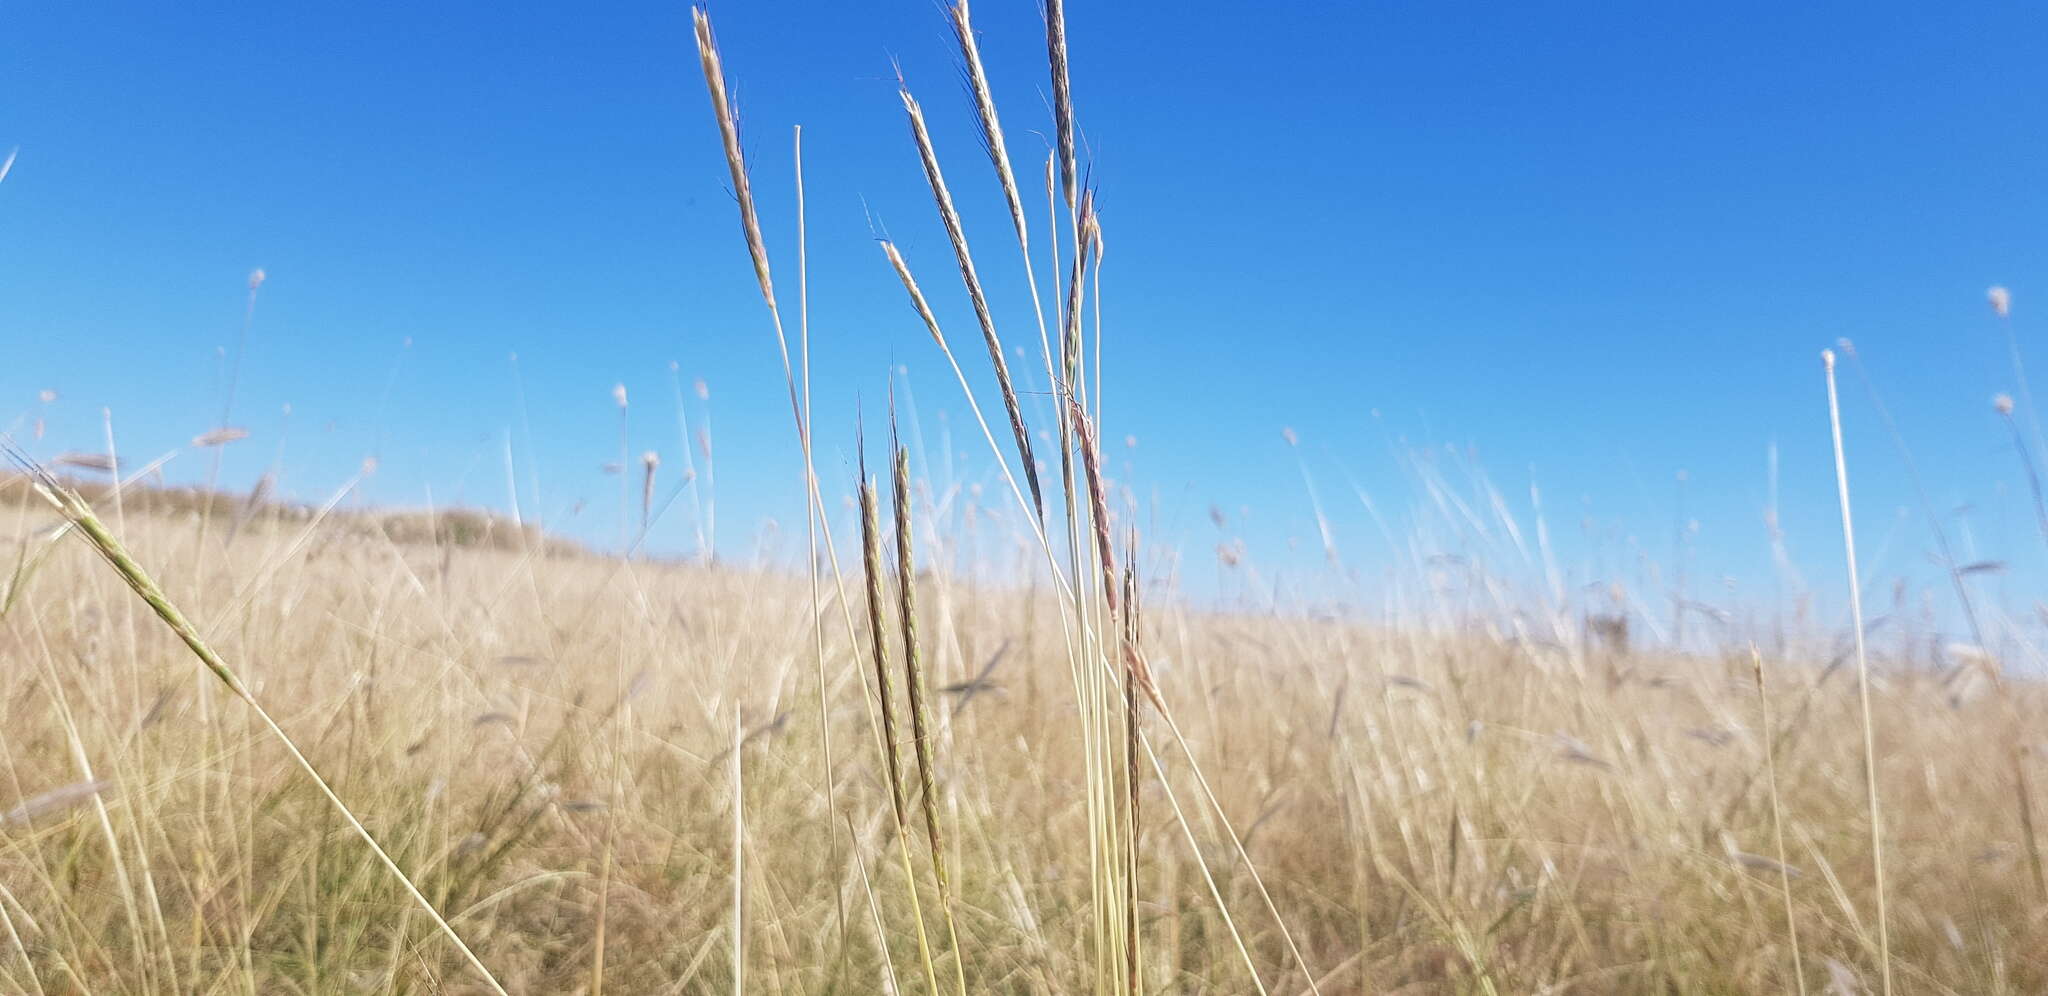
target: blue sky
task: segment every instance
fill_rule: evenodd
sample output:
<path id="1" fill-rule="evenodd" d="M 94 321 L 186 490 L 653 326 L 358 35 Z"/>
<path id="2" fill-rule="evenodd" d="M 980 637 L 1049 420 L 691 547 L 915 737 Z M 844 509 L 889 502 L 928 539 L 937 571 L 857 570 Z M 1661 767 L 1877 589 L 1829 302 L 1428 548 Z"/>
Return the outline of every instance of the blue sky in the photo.
<path id="1" fill-rule="evenodd" d="M 1308 462 L 1348 568 L 1369 574 L 1390 558 L 1347 477 L 1403 521 L 1423 500 L 1395 453 L 1471 451 L 1522 515 L 1533 479 L 1574 562 L 1621 558 L 1628 542 L 1669 561 L 1682 471 L 1694 574 L 1768 586 L 1765 448 L 1779 444 L 1785 531 L 1809 582 L 1841 584 L 1819 349 L 1853 336 L 1944 511 L 1961 505 L 1978 550 L 2034 572 L 2048 560 L 1991 395 L 2017 386 L 1984 288 L 2009 284 L 2022 348 L 2035 345 L 2048 286 L 2044 20 L 2023 5 L 1266 5 L 1077 3 L 1070 12 L 1077 102 L 1104 209 L 1107 421 L 1116 472 L 1141 494 L 1153 540 L 1185 548 L 1193 575 L 1209 575 L 1212 503 L 1270 569 L 1314 579 L 1322 561 L 1296 455 Z M 378 452 L 365 501 L 505 503 L 502 434 L 538 469 L 544 511 L 571 533 L 604 540 L 617 530 L 615 381 L 632 395 L 632 445 L 679 463 L 667 365 L 710 385 L 722 548 L 743 555 L 766 516 L 801 532 L 797 462 L 778 363 L 738 234 L 682 4 L 624 4 L 603 9 L 365 3 L 174 10 L 157 4 L 31 5 L 14 9 L 0 47 L 0 149 L 21 148 L 0 193 L 0 419 L 47 419 L 39 453 L 96 446 L 105 405 L 129 451 L 156 454 L 211 426 L 222 403 L 217 349 L 237 340 L 249 269 L 267 270 L 232 418 L 255 434 L 228 457 L 228 483 L 244 487 L 283 447 L 287 491 L 317 499 Z M 906 366 L 936 475 L 943 416 L 959 480 L 995 483 L 951 382 L 870 239 L 873 224 L 900 243 L 974 371 L 985 367 L 892 90 L 895 64 L 924 103 L 1010 341 L 1036 339 L 1004 213 L 974 136 L 939 5 L 904 2 L 716 5 L 781 284 L 794 290 L 790 126 L 804 126 L 820 467 L 830 486 L 842 473 L 856 398 L 878 405 L 893 365 Z M 1037 4 L 983 0 L 975 15 L 1030 199 L 1048 120 Z M 1873 548 L 1913 494 L 1853 372 L 1844 387 L 1859 514 Z M 1932 578 L 1917 518 L 1877 555 L 1873 573 Z M 687 549 L 691 526 L 678 515 L 657 531 L 657 549 Z M 518 353 L 529 411 L 522 425 L 508 355 Z M 203 475 L 206 460 L 184 457 L 173 476 Z"/>

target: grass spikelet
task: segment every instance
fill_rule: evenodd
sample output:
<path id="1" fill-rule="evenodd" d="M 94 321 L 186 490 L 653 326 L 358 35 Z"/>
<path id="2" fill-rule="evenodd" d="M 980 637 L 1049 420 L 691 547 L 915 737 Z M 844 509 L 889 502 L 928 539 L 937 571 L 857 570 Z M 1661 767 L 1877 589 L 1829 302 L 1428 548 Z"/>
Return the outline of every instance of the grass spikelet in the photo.
<path id="1" fill-rule="evenodd" d="M 740 142 L 738 120 L 730 98 L 721 59 L 708 15 L 703 7 L 692 7 L 692 14 L 696 44 L 730 173 L 734 196 L 739 206 L 743 235 L 751 257 L 759 288 L 769 309 L 774 313 L 777 309 L 765 241 L 762 234 Z"/>
<path id="2" fill-rule="evenodd" d="M 640 529 L 643 534 L 649 528 L 651 507 L 653 499 L 655 480 L 660 461 L 659 454 L 653 450 L 643 452 L 641 460 L 643 471 L 641 502 Z"/>
<path id="3" fill-rule="evenodd" d="M 866 469 L 864 440 L 857 440 L 864 579 L 881 735 L 881 749 L 903 871 L 915 921 L 914 928 L 930 991 L 938 992 L 938 982 L 918 898 L 915 878 L 908 851 L 909 823 L 906 808 L 906 790 L 898 747 L 898 724 L 888 658 L 878 504 L 875 484 Z"/>
<path id="4" fill-rule="evenodd" d="M 42 792 L 28 798 L 0 815 L 0 826 L 27 825 L 39 817 L 69 809 L 105 793 L 113 784 L 106 779 L 92 779 L 62 786 Z"/>
<path id="5" fill-rule="evenodd" d="M 1110 617 L 1116 619 L 1120 611 L 1116 563 L 1110 536 L 1105 488 L 1100 468 L 1101 461 L 1096 431 L 1079 402 L 1069 402 L 1067 407 L 1071 429 L 1076 441 L 1075 449 L 1080 452 L 1083 474 L 1088 490 L 1093 523 L 1093 535 L 1103 577 L 1104 593 Z M 1122 653 L 1127 671 L 1135 678 L 1140 688 L 1163 710 L 1164 706 L 1142 655 L 1138 651 L 1134 639 L 1122 639 Z M 1132 630 L 1125 635 L 1135 635 Z"/>
<path id="6" fill-rule="evenodd" d="M 250 434 L 246 428 L 223 426 L 203 433 L 193 438 L 190 444 L 193 448 L 201 449 L 222 446 L 248 438 Z"/>
<path id="7" fill-rule="evenodd" d="M 1044 10 L 1047 26 L 1047 44 L 1056 134 L 1056 151 L 1060 169 L 1061 186 L 1069 211 L 1076 207 L 1076 164 L 1074 123 L 1068 68 L 1068 47 L 1064 14 L 1064 0 L 1046 0 Z M 1077 230 L 1077 244 L 1081 241 Z"/>
<path id="8" fill-rule="evenodd" d="M 950 357 L 950 349 L 933 312 L 900 251 L 890 240 L 880 240 L 879 244 L 910 297 L 914 308 L 938 347 Z"/>
<path id="9" fill-rule="evenodd" d="M 905 682 L 921 796 L 921 806 L 950 945 L 954 951 L 956 983 L 962 996 L 967 992 L 964 976 L 964 951 L 961 947 L 955 921 L 953 893 L 945 855 L 944 837 L 937 813 L 937 790 L 928 705 L 924 689 L 926 681 L 918 638 L 915 598 L 916 582 L 910 507 L 909 453 L 897 439 L 892 412 L 891 447 L 894 456 L 893 505 L 896 533 L 899 613 L 904 651 Z"/>
<path id="10" fill-rule="evenodd" d="M 983 142 L 995 170 L 1010 213 L 1017 240 L 1028 256 L 1028 225 L 993 96 L 982 62 L 971 21 L 968 0 L 959 0 L 949 9 L 949 20 L 962 55 L 963 67 L 969 91 L 974 101 Z"/>
<path id="11" fill-rule="evenodd" d="M 1072 263 L 1063 313 L 1061 340 L 1061 353 L 1063 361 L 1063 391 L 1070 397 L 1081 397 L 1084 393 L 1082 370 L 1082 301 L 1089 254 L 1094 242 L 1090 233 L 1094 225 L 1092 193 L 1083 195 L 1076 221 L 1077 229 L 1082 233 Z"/>
<path id="12" fill-rule="evenodd" d="M 51 463 L 56 466 L 99 473 L 112 473 L 117 469 L 114 460 L 106 454 L 77 451 L 69 451 L 52 458 Z"/>
<path id="13" fill-rule="evenodd" d="M 962 279 L 970 296 L 1011 426 L 1022 467 L 1031 493 L 1036 514 L 1043 520 L 1044 503 L 1028 431 L 1023 419 L 1001 343 L 959 216 L 944 178 L 920 107 L 908 90 L 899 88 L 899 94 L 906 110 L 925 176 L 955 255 Z M 1016 209 L 1021 219 L 1021 205 Z"/>
<path id="14" fill-rule="evenodd" d="M 903 781 L 899 756 L 894 697 L 888 663 L 876 489 L 866 470 L 864 445 L 857 443 L 860 479 L 859 498 L 862 525 L 864 574 L 876 689 L 883 742 L 882 746 L 892 807 L 899 825 L 905 822 Z"/>

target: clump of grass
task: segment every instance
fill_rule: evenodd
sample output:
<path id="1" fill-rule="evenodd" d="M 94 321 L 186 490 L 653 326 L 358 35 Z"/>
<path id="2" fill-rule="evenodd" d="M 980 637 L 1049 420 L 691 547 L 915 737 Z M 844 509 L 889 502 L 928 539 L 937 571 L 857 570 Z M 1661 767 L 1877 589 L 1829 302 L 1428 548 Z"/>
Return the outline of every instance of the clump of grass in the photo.
<path id="1" fill-rule="evenodd" d="M 495 993 L 506 994 L 497 979 L 346 804 L 317 769 L 236 674 L 91 509 L 80 497 L 66 488 L 9 441 L 0 442 L 0 451 L 33 481 L 38 492 L 75 527 L 77 531 L 203 665 L 213 677 L 249 708 L 391 875 L 445 935 Z"/>

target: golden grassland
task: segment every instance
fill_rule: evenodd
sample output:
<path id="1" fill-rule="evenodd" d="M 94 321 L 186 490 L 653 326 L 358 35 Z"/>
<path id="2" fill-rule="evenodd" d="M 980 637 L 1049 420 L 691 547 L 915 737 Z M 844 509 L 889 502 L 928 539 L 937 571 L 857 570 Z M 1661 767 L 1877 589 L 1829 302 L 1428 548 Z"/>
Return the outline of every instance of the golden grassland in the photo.
<path id="1" fill-rule="evenodd" d="M 1794 926 L 1808 987 L 1873 975 L 1875 942 L 1854 682 L 1805 661 L 1769 661 L 1761 696 L 1748 659 L 1669 658 L 1536 643 L 1481 631 L 1445 636 L 1291 617 L 1192 613 L 1160 597 L 1143 616 L 1156 676 L 1194 757 L 1150 722 L 1137 843 L 1138 947 L 1147 992 L 1254 992 L 1226 909 L 1267 992 L 1321 991 L 1708 992 L 1792 990 Z M 730 991 L 737 889 L 749 992 L 923 991 L 884 766 L 870 734 L 873 694 L 828 584 L 823 608 L 833 784 L 824 785 L 808 594 L 800 576 L 388 539 L 272 518 L 202 552 L 197 518 L 145 515 L 121 528 L 136 553 L 505 987 L 517 993 L 589 992 L 602 931 L 605 988 L 624 993 Z M 240 703 L 221 691 L 83 542 L 38 536 L 61 519 L 29 503 L 9 510 L 7 560 L 31 563 L 10 585 L 0 626 L 0 914 L 0 991 L 47 993 L 476 991 L 480 983 Z M 961 969 L 970 992 L 1071 993 L 1095 986 L 1085 750 L 1054 592 L 989 592 L 930 568 L 916 581 L 934 716 L 935 793 L 956 898 Z M 1957 704 L 1937 679 L 1881 672 L 1875 695 L 1895 978 L 1902 992 L 2038 992 L 2048 981 L 2048 930 L 2013 779 L 2040 766 L 2018 750 L 2043 713 L 2031 683 Z M 912 820 L 913 866 L 946 988 L 952 988 L 921 824 Z M 1267 910 L 1218 813 L 1229 818 L 1279 915 Z M 869 635 L 853 583 L 854 624 Z"/>

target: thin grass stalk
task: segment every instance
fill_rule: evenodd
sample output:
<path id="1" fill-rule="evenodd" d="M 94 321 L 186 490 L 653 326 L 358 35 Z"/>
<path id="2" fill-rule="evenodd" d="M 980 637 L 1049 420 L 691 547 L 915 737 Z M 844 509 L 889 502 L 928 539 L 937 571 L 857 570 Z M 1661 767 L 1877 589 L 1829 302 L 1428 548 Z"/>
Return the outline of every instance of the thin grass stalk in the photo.
<path id="1" fill-rule="evenodd" d="M 803 301 L 800 317 L 804 363 L 804 396 L 800 398 L 771 278 L 769 260 L 738 136 L 738 125 L 709 18 L 702 7 L 691 8 L 698 51 L 740 213 L 742 231 L 773 326 L 803 460 L 808 507 L 813 536 L 822 531 L 849 645 L 858 645 L 852 613 L 815 470 L 809 416 L 807 284 L 799 294 Z M 824 692 L 827 686 L 822 639 L 822 607 L 814 594 L 811 607 L 815 635 L 815 661 L 820 690 L 821 761 L 829 812 L 837 812 L 829 715 Z M 835 900 L 843 938 L 845 931 L 844 898 Z M 798 135 L 799 216 L 801 220 L 800 132 Z M 810 569 L 815 586 L 817 566 L 813 545 Z M 836 831 L 828 829 L 829 847 L 836 849 Z M 800 228 L 800 268 L 802 264 L 802 233 Z M 706 470 L 711 470 L 707 451 Z"/>
<path id="2" fill-rule="evenodd" d="M 1241 836 L 1236 830 L 1195 756 L 1191 745 L 1161 696 L 1154 692 L 1153 701 L 1161 719 L 1166 725 L 1177 745 L 1189 761 L 1189 769 L 1210 809 L 1239 859 L 1244 866 L 1292 957 L 1303 972 L 1311 993 L 1319 993 L 1318 975 L 1308 963 L 1256 866 L 1251 859 Z"/>
<path id="3" fill-rule="evenodd" d="M 1901 433 L 1861 361 L 1860 355 L 1849 340 L 1843 339 L 1838 343 L 1853 363 L 1880 420 L 1899 455 L 1944 562 L 1943 566 L 1955 590 L 1975 645 L 1985 646 L 1985 636 L 1963 574 L 1959 569 L 1963 565 L 1955 556 L 1952 545 L 1921 479 L 1916 462 Z M 1860 578 L 1852 577 L 1852 582 L 1860 584 Z M 1831 349 L 1825 355 L 1833 356 Z"/>
<path id="4" fill-rule="evenodd" d="M 808 296 L 807 238 L 801 125 L 793 128 L 793 162 L 795 191 L 799 345 L 802 392 L 802 404 L 799 419 L 803 426 L 802 441 L 807 487 L 814 494 L 817 490 L 811 434 L 812 406 Z M 830 723 L 828 703 L 829 682 L 826 674 L 823 611 L 820 601 L 818 535 L 820 528 L 820 508 L 817 502 L 807 500 L 807 563 L 818 709 L 828 812 L 838 813 L 834 767 L 832 763 Z M 840 936 L 841 968 L 850 927 L 840 890 L 834 889 L 835 916 Z M 838 866 L 837 835 L 828 831 L 828 848 L 833 866 Z M 849 641 L 853 629 L 848 619 Z"/>
<path id="5" fill-rule="evenodd" d="M 629 556 L 630 521 L 629 512 L 630 474 L 628 457 L 629 451 L 629 414 L 627 390 L 621 381 L 614 386 L 613 393 L 619 414 L 618 427 L 618 454 L 616 464 L 619 480 L 618 536 L 619 556 L 623 558 Z"/>
<path id="6" fill-rule="evenodd" d="M 9 911 L 10 905 L 19 905 L 19 901 L 6 888 L 4 884 L 0 884 L 0 926 L 4 926 L 11 944 L 23 966 L 36 996 L 47 996 L 47 990 L 43 987 L 40 977 L 35 968 L 35 963 L 14 921 L 14 915 Z M 0 176 L 4 176 L 4 170 L 0 170 Z"/>
<path id="7" fill-rule="evenodd" d="M 2044 860 L 2036 829 L 2030 781 L 2024 763 L 2026 747 L 2014 742 L 2010 747 L 2009 757 L 2015 780 L 2017 805 L 2023 835 L 2036 888 L 2042 899 L 2048 902 L 2048 865 L 2044 865 Z M 2016 735 L 2021 727 L 2014 725 Z"/>
<path id="8" fill-rule="evenodd" d="M 1135 996 L 1143 992 L 1141 948 L 1137 919 L 1139 864 L 1139 836 L 1141 824 L 1141 784 L 1137 758 L 1140 735 L 1139 678 L 1133 667 L 1138 658 L 1135 653 L 1127 653 L 1123 685 L 1123 715 L 1125 739 L 1124 774 L 1127 788 L 1125 893 L 1126 973 L 1130 993 Z M 1134 547 L 1127 547 L 1124 587 L 1125 622 L 1123 640 L 1126 648 L 1135 648 L 1140 640 Z"/>
<path id="9" fill-rule="evenodd" d="M 2001 395 L 1994 400 L 1994 407 L 2006 423 L 2012 436 L 2015 450 L 2028 482 L 2036 519 L 2044 541 L 2048 541 L 2048 502 L 2044 502 L 2043 488 L 2029 448 L 2025 442 L 2013 413 L 2013 404 L 2009 397 Z"/>
<path id="10" fill-rule="evenodd" d="M 495 994 L 510 995 L 451 925 L 402 870 L 259 701 L 255 699 L 234 670 L 225 662 L 79 495 L 65 487 L 9 441 L 0 441 L 0 450 L 34 481 L 37 492 L 58 510 L 217 680 L 248 706 L 271 735 L 277 739 L 330 804 L 352 828 L 406 893 L 430 917 Z"/>
<path id="11" fill-rule="evenodd" d="M 139 943 L 144 936 L 134 887 L 101 789 L 109 783 L 100 781 L 90 760 L 61 679 L 55 670 L 54 657 L 46 643 L 39 658 L 45 662 L 51 697 L 64 733 L 67 746 L 84 785 L 94 786 L 87 799 L 107 848 L 109 860 L 114 873 L 116 888 L 131 937 Z M 144 979 L 148 980 L 155 967 L 153 961 L 137 954 Z M 38 626 L 38 637 L 43 635 Z"/>
<path id="12" fill-rule="evenodd" d="M 259 268 L 249 274 L 244 318 L 238 334 L 237 344 L 224 379 L 223 400 L 220 419 L 216 431 L 228 429 L 230 423 L 241 362 L 253 324 L 253 318 L 259 290 L 266 277 L 265 271 Z M 195 572 L 203 571 L 214 503 L 210 496 L 217 492 L 225 449 L 224 445 L 214 446 L 206 490 L 209 496 L 204 503 L 200 519 L 199 548 L 194 559 Z"/>
<path id="13" fill-rule="evenodd" d="M 1088 489 L 1096 556 L 1102 575 L 1106 625 L 1113 630 L 1122 671 L 1119 690 L 1105 681 L 1098 713 L 1104 720 L 1103 740 L 1106 748 L 1117 731 L 1115 712 L 1121 704 L 1122 756 L 1106 761 L 1112 765 L 1121 763 L 1121 770 L 1105 770 L 1102 785 L 1110 790 L 1104 804 L 1101 832 L 1107 837 L 1105 853 L 1122 856 L 1112 871 L 1105 866 L 1105 885 L 1122 908 L 1108 926 L 1107 948 L 1123 952 L 1122 985 L 1135 994 L 1138 983 L 1138 941 L 1136 929 L 1136 839 L 1138 791 L 1135 759 L 1138 734 L 1136 695 L 1141 686 L 1156 699 L 1157 694 L 1139 655 L 1130 609 L 1128 576 L 1121 582 L 1125 596 L 1120 604 L 1116 561 L 1110 539 L 1109 521 L 1097 434 L 1079 399 L 1068 401 L 1069 417 Z M 1114 789 L 1120 780 L 1126 788 L 1122 798 L 1117 798 Z M 1120 834 L 1116 808 L 1123 806 Z"/>
<path id="14" fill-rule="evenodd" d="M 1196 857 L 1195 864 L 1201 875 L 1234 946 L 1240 957 L 1256 992 L 1262 996 L 1266 996 L 1268 990 L 1260 976 L 1256 962 L 1252 957 L 1211 869 L 1201 855 L 1201 848 L 1177 796 L 1169 790 L 1165 795 L 1170 808 L 1174 811 L 1176 824 L 1180 827 L 1189 852 Z M 1168 786 L 1166 773 L 1156 751 L 1151 746 L 1149 740 L 1140 740 L 1159 784 Z M 1311 987 L 1315 983 L 1311 975 Z"/>
<path id="15" fill-rule="evenodd" d="M 1806 996 L 1806 988 L 1797 922 L 1791 896 L 1791 873 L 1784 839 L 1783 818 L 1775 762 L 1774 740 L 1769 695 L 1760 654 L 1753 644 L 1750 649 L 1753 676 L 1759 699 L 1767 784 L 1770 800 L 1775 854 L 1781 881 L 1781 893 L 1790 946 L 1794 977 L 1799 996 Z"/>
<path id="16" fill-rule="evenodd" d="M 536 518 L 543 517 L 539 485 L 539 478 L 533 440 L 529 410 L 523 384 L 523 377 L 517 352 L 509 354 L 509 359 L 516 402 L 520 413 L 522 434 L 526 442 L 529 497 Z"/>
<path id="17" fill-rule="evenodd" d="M 1031 491 L 1034 509 L 1040 519 L 1044 518 L 1044 503 L 1035 459 L 998 334 L 964 234 L 964 229 L 944 178 L 919 105 L 907 89 L 899 88 L 899 94 L 906 110 L 923 169 L 938 211 L 955 254 L 963 282 L 969 294 L 1012 429 L 1022 468 Z"/>
<path id="18" fill-rule="evenodd" d="M 850 817 L 842 815 L 846 822 L 851 847 L 850 852 L 853 856 L 875 929 L 875 940 L 884 971 L 885 991 L 893 995 L 901 992 L 901 985 L 895 969 L 879 904 L 861 852 L 859 838 Z M 931 990 L 936 992 L 935 982 Z M 903 834 L 897 834 L 900 841 Z"/>
<path id="19" fill-rule="evenodd" d="M 1061 266 L 1058 190 L 1055 180 L 1057 152 L 1048 155 L 1043 168 L 1050 236 L 1047 240 L 1054 322 L 1058 330 L 1058 348 L 1047 351 L 1049 389 L 1052 397 L 1054 420 L 1058 426 L 1061 455 L 1062 495 L 1065 504 L 1069 561 L 1076 568 L 1078 586 L 1086 579 L 1081 560 L 1086 548 L 1082 541 L 1076 482 L 1073 471 L 1071 422 L 1064 415 L 1065 380 L 1061 373 L 1065 368 L 1065 302 L 1058 291 Z M 1085 634 L 1089 632 L 1086 613 L 1089 607 L 1077 591 L 1069 593 L 1077 616 L 1082 619 L 1083 640 L 1070 653 L 1075 659 L 1086 655 Z"/>
<path id="20" fill-rule="evenodd" d="M 1869 688 L 1869 666 L 1865 646 L 1863 616 L 1850 499 L 1835 373 L 1835 353 L 1825 349 L 1822 354 L 1825 372 L 1836 476 L 1844 539 L 1861 710 L 1867 798 L 1871 824 L 1870 838 L 1875 888 L 1882 995 L 1891 993 L 1891 972 L 1883 852 L 1883 838 L 1876 769 L 1877 760 Z"/>
<path id="21" fill-rule="evenodd" d="M 937 813 L 936 784 L 925 683 L 916 623 L 915 592 L 916 580 L 910 512 L 908 451 L 899 444 L 892 419 L 891 446 L 894 456 L 893 501 L 896 532 L 899 610 L 904 652 L 905 681 L 921 795 L 921 806 L 950 945 L 953 949 L 957 989 L 965 996 L 964 959 L 955 921 L 953 892 L 945 858 L 944 839 Z"/>
<path id="22" fill-rule="evenodd" d="M 1102 307 L 1101 274 L 1105 249 L 1099 215 L 1091 211 L 1091 223 L 1089 230 L 1092 261 L 1091 272 L 1092 284 L 1089 303 L 1093 314 L 1094 330 L 1094 352 L 1092 363 L 1093 390 L 1088 401 L 1090 411 L 1099 419 L 1103 417 L 1102 406 Z"/>
<path id="23" fill-rule="evenodd" d="M 729 752 L 731 760 L 730 779 L 733 794 L 731 920 L 730 918 L 732 991 L 737 996 L 746 992 L 745 983 L 744 911 L 745 905 L 744 868 L 744 786 L 742 761 L 745 742 L 744 722 L 739 704 L 735 702 L 733 709 L 733 736 Z"/>
<path id="24" fill-rule="evenodd" d="M 614 724 L 612 759 L 607 772 L 609 803 L 606 808 L 606 824 L 602 847 L 600 873 L 597 884 L 598 902 L 593 932 L 589 988 L 589 996 L 602 996 L 604 990 L 605 968 L 609 927 L 609 902 L 616 859 L 616 842 L 620 795 L 620 771 L 624 750 L 623 724 Z M 623 672 L 623 656 L 619 662 L 619 669 Z"/>
<path id="25" fill-rule="evenodd" d="M 2048 865 L 2044 860 L 2034 822 L 2030 783 L 2023 762 L 2023 748 L 2014 744 L 2010 758 L 2013 771 L 2021 827 L 2036 888 L 2044 900 L 2048 900 Z M 2028 481 L 2038 525 L 2044 539 L 2048 541 L 2048 505 L 2044 505 L 2042 486 L 2029 450 L 2022 437 L 2014 416 L 2011 397 L 2000 395 L 1994 401 L 1994 407 L 2007 424 L 2013 438 L 2014 448 Z M 2015 736 L 2021 735 L 2023 722 L 2008 690 L 2004 689 L 2001 672 L 1992 667 L 1992 676 L 1999 686 Z M 2017 347 L 2014 343 L 2014 361 L 2018 363 Z M 2004 308 L 1999 307 L 2000 319 L 2005 319 Z"/>
<path id="26" fill-rule="evenodd" d="M 2010 317 L 2010 293 L 2003 287 L 1991 288 L 1989 293 L 1995 316 L 2005 336 L 2022 403 L 2025 405 L 2033 435 L 2034 448 L 2040 452 L 2048 453 L 2048 440 L 2044 440 L 2038 409 L 2035 404 L 2019 344 Z"/>
<path id="27" fill-rule="evenodd" d="M 711 551 L 706 538 L 702 491 L 698 484 L 698 474 L 695 464 L 693 441 L 688 422 L 685 402 L 680 383 L 679 364 L 671 360 L 669 368 L 673 401 L 675 406 L 679 433 L 678 438 L 683 464 L 683 481 L 681 486 L 690 489 L 694 535 L 700 562 L 709 564 Z"/>

